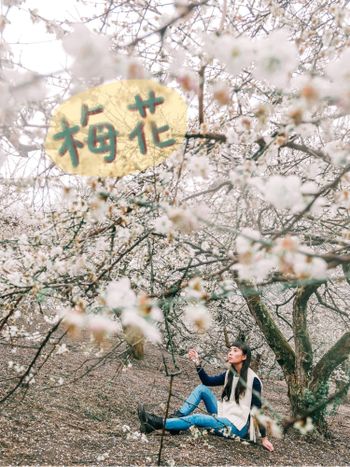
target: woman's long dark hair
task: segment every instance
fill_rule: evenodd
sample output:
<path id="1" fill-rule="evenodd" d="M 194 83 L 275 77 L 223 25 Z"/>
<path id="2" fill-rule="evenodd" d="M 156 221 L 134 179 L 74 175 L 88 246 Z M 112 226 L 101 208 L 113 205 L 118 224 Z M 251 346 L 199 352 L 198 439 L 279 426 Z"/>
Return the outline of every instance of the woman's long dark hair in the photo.
<path id="1" fill-rule="evenodd" d="M 244 361 L 239 375 L 239 379 L 235 391 L 235 399 L 236 403 L 239 403 L 240 394 L 244 394 L 246 388 L 247 382 L 247 377 L 248 369 L 250 365 L 251 357 L 251 350 L 249 346 L 244 342 L 240 340 L 236 340 L 238 341 L 233 342 L 230 347 L 237 347 L 241 349 L 244 355 L 248 356 Z M 228 401 L 231 395 L 233 379 L 234 375 L 238 375 L 232 364 L 228 375 L 227 382 L 222 393 L 222 401 L 225 397 Z"/>

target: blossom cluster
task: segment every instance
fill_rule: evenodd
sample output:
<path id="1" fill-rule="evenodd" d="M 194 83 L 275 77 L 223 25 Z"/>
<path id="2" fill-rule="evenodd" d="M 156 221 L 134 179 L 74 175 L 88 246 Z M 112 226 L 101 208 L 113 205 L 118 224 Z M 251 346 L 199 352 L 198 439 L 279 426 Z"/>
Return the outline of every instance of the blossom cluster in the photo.
<path id="1" fill-rule="evenodd" d="M 157 305 L 144 291 L 137 294 L 132 290 L 129 278 L 124 277 L 116 281 L 112 281 L 106 288 L 103 300 L 108 308 L 112 310 L 116 309 L 121 311 L 120 318 L 123 326 L 128 326 L 138 330 L 147 338 L 153 342 L 158 342 L 162 339 L 157 324 L 163 319 L 162 311 Z"/>
<path id="2" fill-rule="evenodd" d="M 206 299 L 209 297 L 207 292 L 205 290 L 202 281 L 200 277 L 195 277 L 189 280 L 187 287 L 183 291 L 183 295 L 188 304 L 184 308 L 184 322 L 186 323 L 198 333 L 204 333 L 211 327 L 213 320 L 210 312 L 205 304 Z"/>
<path id="3" fill-rule="evenodd" d="M 253 279 L 259 282 L 263 281 L 272 271 L 279 271 L 286 275 L 290 275 L 299 279 L 324 279 L 328 277 L 328 269 L 327 262 L 323 259 L 314 254 L 311 248 L 300 244 L 298 238 L 288 235 L 275 241 L 274 245 L 266 245 L 261 237 L 260 233 L 252 229 L 245 228 L 237 238 L 236 242 L 236 246 L 238 257 L 238 263 L 232 267 L 238 271 L 240 278 L 248 280 Z"/>

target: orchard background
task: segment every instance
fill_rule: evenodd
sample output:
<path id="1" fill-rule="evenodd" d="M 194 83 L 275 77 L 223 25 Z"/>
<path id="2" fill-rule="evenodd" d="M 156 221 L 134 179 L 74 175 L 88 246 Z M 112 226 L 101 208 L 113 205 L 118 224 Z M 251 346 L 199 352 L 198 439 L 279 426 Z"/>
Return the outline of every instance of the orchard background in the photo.
<path id="1" fill-rule="evenodd" d="M 213 372 L 221 367 L 227 346 L 236 336 L 245 339 L 253 349 L 255 367 L 266 384 L 267 423 L 274 434 L 283 433 L 273 460 L 252 446 L 239 446 L 240 458 L 229 457 L 230 445 L 214 439 L 212 458 L 186 457 L 177 438 L 164 441 L 163 461 L 170 463 L 287 463 L 346 464 L 350 457 L 345 442 L 349 435 L 350 315 L 347 306 L 350 295 L 350 144 L 349 135 L 350 85 L 350 12 L 346 1 L 175 1 L 70 1 L 57 5 L 37 0 L 1 0 L 0 37 L 0 203 L 1 207 L 0 304 L 0 334 L 1 358 L 0 415 L 4 421 L 4 443 L 0 450 L 5 463 L 156 463 L 159 440 L 150 434 L 149 455 L 133 458 L 127 443 L 140 444 L 136 413 L 137 402 L 150 395 L 154 374 L 157 388 L 148 403 L 166 403 L 169 374 L 177 372 L 183 398 L 193 385 L 194 373 L 183 358 L 189 347 L 196 347 Z M 158 166 L 119 178 L 80 177 L 62 172 L 46 155 L 44 143 L 54 109 L 71 96 L 108 82 L 123 79 L 152 79 L 179 92 L 187 102 L 189 122 L 182 146 Z M 76 393 L 78 419 L 86 410 L 84 398 L 96 393 L 85 381 L 98 372 L 101 381 L 113 381 L 113 396 L 107 382 L 98 388 L 98 399 L 116 410 L 105 412 L 109 427 L 127 425 L 119 442 L 121 458 L 104 449 L 104 437 L 84 455 L 84 441 L 74 447 L 74 434 L 69 436 L 60 450 L 60 435 L 50 454 L 35 443 L 16 450 L 16 416 L 22 432 L 29 414 L 34 432 L 43 426 L 43 407 L 53 406 L 53 416 L 62 416 L 47 431 L 51 434 L 71 416 L 56 402 Z M 325 453 L 332 442 L 328 457 L 323 458 L 321 448 L 313 452 L 314 435 Z M 95 431 L 82 417 L 80 427 L 92 436 Z M 200 436 L 193 449 L 205 452 Z M 293 442 L 302 447 L 296 460 Z M 185 443 L 193 443 L 193 435 L 184 435 Z"/>

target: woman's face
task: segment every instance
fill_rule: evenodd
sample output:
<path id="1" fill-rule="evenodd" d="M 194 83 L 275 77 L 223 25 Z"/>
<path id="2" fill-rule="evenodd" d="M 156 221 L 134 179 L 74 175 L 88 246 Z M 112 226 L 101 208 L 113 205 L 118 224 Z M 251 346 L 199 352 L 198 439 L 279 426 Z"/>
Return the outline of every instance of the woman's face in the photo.
<path id="1" fill-rule="evenodd" d="M 247 357 L 239 347 L 238 347 L 232 346 L 234 347 L 231 347 L 228 353 L 227 360 L 230 364 L 235 364 L 243 362 Z"/>

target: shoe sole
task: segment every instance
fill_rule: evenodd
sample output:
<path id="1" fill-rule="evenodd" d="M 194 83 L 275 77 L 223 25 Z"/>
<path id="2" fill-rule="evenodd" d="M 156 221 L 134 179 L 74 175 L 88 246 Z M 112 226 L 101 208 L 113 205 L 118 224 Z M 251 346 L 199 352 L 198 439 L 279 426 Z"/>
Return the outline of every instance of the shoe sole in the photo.
<path id="1" fill-rule="evenodd" d="M 138 407 L 138 417 L 140 421 L 140 432 L 144 434 L 148 434 L 154 431 L 154 429 L 147 421 L 145 414 L 144 406 L 143 404 L 139 404 Z"/>
<path id="2" fill-rule="evenodd" d="M 140 404 L 139 403 L 137 413 L 138 411 L 138 417 L 140 421 L 140 432 L 145 434 L 148 433 L 146 426 L 146 420 L 144 412 L 144 408 L 143 404 Z"/>

